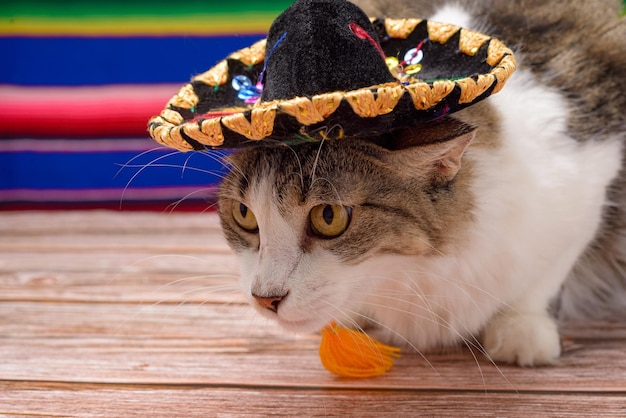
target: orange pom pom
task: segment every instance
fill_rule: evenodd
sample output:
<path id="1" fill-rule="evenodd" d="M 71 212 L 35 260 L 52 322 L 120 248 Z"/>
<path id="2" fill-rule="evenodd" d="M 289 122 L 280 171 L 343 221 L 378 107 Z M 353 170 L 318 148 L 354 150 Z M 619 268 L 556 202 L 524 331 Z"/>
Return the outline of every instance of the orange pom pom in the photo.
<path id="1" fill-rule="evenodd" d="M 321 361 L 324 367 L 331 372 L 346 377 L 374 377 L 384 374 L 392 368 L 395 360 L 400 356 L 400 348 L 385 345 L 361 332 L 337 326 L 334 321 L 321 330 L 322 338 L 319 353 Z"/>

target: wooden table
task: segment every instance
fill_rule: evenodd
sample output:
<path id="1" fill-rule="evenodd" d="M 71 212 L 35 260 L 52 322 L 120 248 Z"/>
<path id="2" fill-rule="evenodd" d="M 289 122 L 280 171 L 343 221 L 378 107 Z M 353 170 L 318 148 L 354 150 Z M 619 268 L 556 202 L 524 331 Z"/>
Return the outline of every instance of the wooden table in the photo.
<path id="1" fill-rule="evenodd" d="M 185 213 L 171 214 L 86 212 L 0 212 L 0 416 L 269 416 L 522 416 L 626 416 L 626 323 L 563 323 L 564 355 L 557 366 L 533 369 L 492 364 L 478 353 L 465 350 L 429 355 L 426 360 L 415 353 L 405 353 L 390 373 L 379 378 L 356 380 L 334 377 L 321 367 L 317 354 L 319 335 L 289 335 L 257 316 L 238 294 L 236 261 L 221 236 L 215 213 Z"/>

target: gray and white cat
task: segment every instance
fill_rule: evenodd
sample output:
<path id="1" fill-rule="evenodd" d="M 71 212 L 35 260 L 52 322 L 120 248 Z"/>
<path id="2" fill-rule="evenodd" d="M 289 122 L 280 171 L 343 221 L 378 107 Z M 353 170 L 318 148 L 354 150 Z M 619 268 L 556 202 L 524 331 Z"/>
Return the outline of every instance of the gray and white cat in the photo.
<path id="1" fill-rule="evenodd" d="M 258 311 L 287 329 L 300 332 L 315 332 L 334 319 L 345 326 L 361 327 L 386 343 L 408 345 L 421 351 L 463 343 L 475 344 L 478 337 L 491 359 L 524 365 L 551 364 L 560 354 L 560 340 L 554 315 L 573 318 L 624 315 L 626 302 L 626 171 L 624 162 L 626 135 L 626 21 L 619 18 L 619 1 L 546 2 L 542 0 L 456 1 L 448 5 L 376 0 L 359 2 L 370 16 L 427 18 L 489 33 L 516 48 L 520 67 L 501 92 L 432 126 L 433 135 L 443 132 L 454 139 L 432 145 L 418 145 L 429 132 L 409 128 L 379 141 L 329 141 L 288 147 L 259 147 L 240 150 L 231 157 L 232 170 L 220 189 L 219 211 L 225 235 L 241 261 L 241 287 Z"/>

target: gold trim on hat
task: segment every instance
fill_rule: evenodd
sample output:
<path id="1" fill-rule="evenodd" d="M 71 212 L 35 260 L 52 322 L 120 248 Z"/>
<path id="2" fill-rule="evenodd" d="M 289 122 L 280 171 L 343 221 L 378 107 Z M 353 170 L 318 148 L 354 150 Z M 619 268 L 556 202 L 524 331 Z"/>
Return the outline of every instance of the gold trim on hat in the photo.
<path id="1" fill-rule="evenodd" d="M 320 123 L 336 112 L 343 100 L 348 104 L 355 116 L 362 118 L 372 118 L 393 112 L 401 99 L 408 93 L 415 109 L 421 111 L 431 109 L 442 101 L 457 87 L 460 91 L 459 104 L 469 104 L 492 88 L 491 94 L 499 92 L 516 67 L 516 62 L 512 51 L 501 42 L 486 35 L 449 24 L 427 21 L 429 40 L 444 44 L 459 32 L 459 49 L 464 55 L 473 56 L 488 42 L 486 63 L 493 68 L 486 74 L 452 80 L 444 79 L 427 82 L 414 78 L 407 84 L 399 81 L 348 91 L 331 92 L 308 97 L 298 97 L 286 100 L 277 100 L 227 109 L 212 109 L 222 113 L 211 118 L 210 113 L 186 121 L 174 108 L 186 109 L 194 113 L 200 100 L 191 83 L 183 85 L 179 91 L 167 104 L 166 109 L 149 121 L 149 133 L 154 140 L 164 145 L 183 151 L 194 149 L 184 138 L 181 132 L 204 146 L 219 147 L 225 142 L 224 128 L 250 140 L 261 140 L 273 135 L 276 115 L 285 114 L 291 116 L 304 127 Z M 192 80 L 217 88 L 226 84 L 230 78 L 228 63 L 224 60 L 207 71 L 196 76 Z M 423 19 L 385 19 L 384 23 L 388 35 L 394 39 L 407 39 Z M 249 47 L 230 54 L 229 59 L 238 60 L 247 66 L 261 64 L 264 59 L 266 43 L 265 38 Z"/>
<path id="2" fill-rule="evenodd" d="M 405 39 L 412 34 L 418 24 L 422 22 L 422 19 L 416 19 L 412 18 L 406 19 L 393 19 L 389 18 L 385 20 L 385 28 L 388 35 L 393 38 L 400 39 Z"/>

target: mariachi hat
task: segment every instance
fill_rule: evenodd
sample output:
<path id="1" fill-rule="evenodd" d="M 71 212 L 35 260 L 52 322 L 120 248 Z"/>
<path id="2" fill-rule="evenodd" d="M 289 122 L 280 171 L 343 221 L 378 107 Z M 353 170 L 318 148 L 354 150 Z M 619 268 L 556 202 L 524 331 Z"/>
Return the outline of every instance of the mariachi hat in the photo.
<path id="1" fill-rule="evenodd" d="M 512 51 L 497 39 L 452 25 L 417 19 L 370 19 L 356 6 L 344 0 L 298 0 L 273 22 L 267 38 L 232 54 L 209 70 L 196 76 L 175 95 L 160 114 L 149 121 L 150 136 L 161 144 L 183 151 L 211 148 L 235 148 L 258 143 L 294 143 L 355 137 L 370 138 L 404 127 L 437 119 L 475 103 L 500 90 L 516 66 Z"/>

